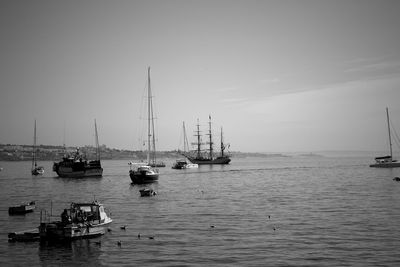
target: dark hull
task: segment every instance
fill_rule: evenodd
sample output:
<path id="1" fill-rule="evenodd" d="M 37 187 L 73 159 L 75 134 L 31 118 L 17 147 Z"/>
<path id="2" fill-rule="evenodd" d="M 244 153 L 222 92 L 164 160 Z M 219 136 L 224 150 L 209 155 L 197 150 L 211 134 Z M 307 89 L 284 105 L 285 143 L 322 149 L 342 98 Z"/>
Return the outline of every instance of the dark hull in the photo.
<path id="1" fill-rule="evenodd" d="M 229 157 L 220 157 L 210 160 L 212 159 L 202 158 L 194 158 L 188 157 L 189 161 L 195 164 L 202 165 L 208 165 L 213 164 L 217 165 L 218 164 L 220 165 L 229 164 L 231 160 Z"/>
<path id="2" fill-rule="evenodd" d="M 66 163 L 64 162 L 54 163 L 53 169 L 57 174 L 59 177 L 64 178 L 73 178 L 96 177 L 102 177 L 103 172 L 103 168 L 101 166 L 100 161 L 96 162 L 89 162 L 89 164 L 82 162 L 76 162 L 72 163 L 68 162 Z"/>
<path id="3" fill-rule="evenodd" d="M 371 164 L 370 167 L 379 168 L 393 168 L 400 167 L 400 162 L 394 162 L 390 163 L 381 163 Z"/>
<path id="4" fill-rule="evenodd" d="M 146 184 L 153 183 L 157 181 L 158 181 L 159 174 L 146 175 L 144 174 L 135 174 L 132 172 L 130 172 L 130 177 L 133 184 Z"/>
<path id="5" fill-rule="evenodd" d="M 8 209 L 9 215 L 22 215 L 28 213 L 33 212 L 36 207 L 35 204 L 35 202 L 31 202 L 31 203 L 24 205 L 13 207 L 9 207 L 9 211 Z"/>

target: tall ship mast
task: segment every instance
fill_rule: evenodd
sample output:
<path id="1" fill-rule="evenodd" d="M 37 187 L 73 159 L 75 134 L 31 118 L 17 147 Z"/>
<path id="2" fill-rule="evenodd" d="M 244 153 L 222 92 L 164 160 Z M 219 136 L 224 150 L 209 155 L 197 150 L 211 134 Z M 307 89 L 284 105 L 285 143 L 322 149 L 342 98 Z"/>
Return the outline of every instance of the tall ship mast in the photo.
<path id="1" fill-rule="evenodd" d="M 188 153 L 183 153 L 184 156 L 191 162 L 195 164 L 203 165 L 210 164 L 229 164 L 231 160 L 229 156 L 224 153 L 226 146 L 223 142 L 223 138 L 222 127 L 221 130 L 221 142 L 220 149 L 221 147 L 221 152 L 219 156 L 215 156 L 213 145 L 214 145 L 212 131 L 212 127 L 211 116 L 209 116 L 209 120 L 208 124 L 209 128 L 206 134 L 207 138 L 207 142 L 208 148 L 203 150 L 201 146 L 205 144 L 202 141 L 199 120 L 197 122 L 195 134 L 196 142 L 191 144 L 195 146 L 196 150 Z"/>

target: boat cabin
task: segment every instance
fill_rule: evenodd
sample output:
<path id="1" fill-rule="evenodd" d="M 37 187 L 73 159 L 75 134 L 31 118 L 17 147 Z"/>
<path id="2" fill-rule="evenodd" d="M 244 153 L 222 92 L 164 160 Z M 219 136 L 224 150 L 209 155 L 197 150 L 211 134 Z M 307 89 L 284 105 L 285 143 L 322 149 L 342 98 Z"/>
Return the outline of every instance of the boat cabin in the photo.
<path id="1" fill-rule="evenodd" d="M 66 224 L 69 223 L 79 223 L 90 222 L 95 224 L 99 224 L 106 223 L 109 219 L 105 211 L 103 206 L 95 201 L 96 202 L 90 203 L 72 203 L 69 210 L 65 209 L 61 216 L 62 222 Z"/>
<path id="2" fill-rule="evenodd" d="M 381 157 L 376 157 L 375 160 L 377 164 L 381 164 L 388 163 L 396 162 L 396 160 L 393 160 L 391 156 L 385 156 Z"/>

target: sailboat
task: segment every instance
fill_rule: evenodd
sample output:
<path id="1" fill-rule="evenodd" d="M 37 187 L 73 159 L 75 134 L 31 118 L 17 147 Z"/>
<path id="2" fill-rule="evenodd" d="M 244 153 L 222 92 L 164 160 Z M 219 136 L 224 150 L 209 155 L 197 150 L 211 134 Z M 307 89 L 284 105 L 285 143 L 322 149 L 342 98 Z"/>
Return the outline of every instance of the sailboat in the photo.
<path id="1" fill-rule="evenodd" d="M 221 127 L 221 139 L 220 146 L 221 152 L 220 156 L 214 157 L 213 141 L 212 137 L 211 122 L 211 116 L 209 116 L 209 130 L 207 134 L 208 136 L 208 140 L 207 144 L 209 144 L 208 153 L 203 151 L 201 147 L 202 144 L 200 131 L 199 120 L 197 123 L 197 129 L 195 132 L 195 136 L 197 137 L 197 141 L 194 144 L 197 148 L 193 155 L 193 153 L 183 153 L 184 156 L 191 162 L 195 164 L 203 165 L 210 164 L 229 164 L 231 160 L 229 156 L 223 153 L 227 147 L 223 141 L 223 132 Z"/>
<path id="2" fill-rule="evenodd" d="M 186 159 L 179 159 L 173 164 L 172 169 L 185 169 L 194 168 L 198 168 L 198 164 L 190 163 L 188 163 Z M 186 132 L 185 122 L 183 122 L 183 152 L 180 152 L 178 149 L 178 153 L 179 153 L 183 154 L 188 153 L 188 147 L 189 149 L 188 141 L 187 137 Z"/>
<path id="3" fill-rule="evenodd" d="M 37 166 L 37 157 L 36 152 L 37 154 L 36 143 L 37 139 L 36 132 L 36 121 L 35 119 L 34 126 L 34 140 L 33 145 L 32 160 L 32 164 L 31 171 L 32 175 L 39 175 L 44 173 L 44 167 L 40 166 Z"/>
<path id="4" fill-rule="evenodd" d="M 59 177 L 68 178 L 96 177 L 102 177 L 103 169 L 101 165 L 100 158 L 100 151 L 98 137 L 97 124 L 95 119 L 95 131 L 96 153 L 96 159 L 88 161 L 85 156 L 81 154 L 78 147 L 74 154 L 64 156 L 61 162 L 54 162 L 53 167 L 53 171 L 55 171 Z"/>
<path id="5" fill-rule="evenodd" d="M 148 67 L 147 97 L 147 159 L 147 163 L 130 163 L 130 168 L 129 173 L 131 180 L 133 184 L 142 184 L 151 183 L 157 181 L 159 177 L 159 173 L 158 169 L 153 168 L 152 166 L 156 166 L 156 155 L 155 140 L 154 121 L 152 99 L 151 87 L 150 76 L 150 67 Z"/>
<path id="6" fill-rule="evenodd" d="M 386 108 L 386 112 L 388 131 L 389 145 L 389 149 L 390 155 L 378 157 L 375 158 L 375 163 L 370 165 L 370 167 L 383 168 L 391 168 L 400 167 L 400 162 L 397 162 L 399 161 L 393 159 L 392 150 L 391 130 L 389 117 L 389 113 L 388 108 Z"/>

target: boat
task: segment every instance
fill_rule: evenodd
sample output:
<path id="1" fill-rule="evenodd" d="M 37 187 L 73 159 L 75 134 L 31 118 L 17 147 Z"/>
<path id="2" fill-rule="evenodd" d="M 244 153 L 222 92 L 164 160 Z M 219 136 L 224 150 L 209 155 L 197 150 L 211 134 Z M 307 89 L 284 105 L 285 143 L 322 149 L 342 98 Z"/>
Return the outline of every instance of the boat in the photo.
<path id="1" fill-rule="evenodd" d="M 173 164 L 172 169 L 185 169 L 198 168 L 198 164 L 194 164 L 189 162 L 188 163 L 186 159 L 179 159 Z"/>
<path id="2" fill-rule="evenodd" d="M 65 155 L 61 162 L 54 162 L 53 167 L 53 171 L 55 171 L 59 177 L 66 178 L 73 178 L 96 177 L 102 177 L 103 169 L 101 165 L 99 144 L 96 120 L 95 121 L 95 130 L 96 152 L 96 160 L 87 160 L 85 156 L 79 151 L 79 146 L 74 153 Z"/>
<path id="3" fill-rule="evenodd" d="M 224 153 L 225 149 L 229 147 L 229 143 L 227 147 L 223 141 L 223 132 L 221 127 L 221 139 L 220 146 L 221 152 L 219 156 L 215 157 L 214 156 L 213 141 L 212 137 L 211 116 L 209 116 L 209 130 L 207 134 L 209 138 L 207 144 L 209 145 L 208 152 L 202 150 L 201 145 L 203 144 L 201 138 L 199 121 L 197 121 L 197 129 L 195 132 L 195 136 L 197 137 L 197 141 L 194 144 L 197 149 L 191 153 L 187 153 L 183 152 L 182 155 L 186 157 L 191 163 L 200 165 L 213 164 L 229 164 L 231 160 L 229 156 Z"/>
<path id="4" fill-rule="evenodd" d="M 41 241 L 69 241 L 77 239 L 91 238 L 100 236 L 106 233 L 107 227 L 112 221 L 105 211 L 104 206 L 96 201 L 89 203 L 71 203 L 69 208 L 64 210 L 59 221 L 50 221 L 50 217 L 47 212 L 41 213 L 41 219 L 39 227 L 39 235 Z"/>
<path id="5" fill-rule="evenodd" d="M 391 127 L 389 117 L 389 112 L 387 107 L 386 109 L 386 114 L 388 131 L 389 147 L 389 155 L 385 156 L 376 157 L 375 159 L 375 163 L 370 165 L 370 167 L 381 168 L 391 168 L 400 167 L 400 162 L 396 161 L 398 160 L 393 159 L 392 147 L 391 132 Z"/>
<path id="6" fill-rule="evenodd" d="M 156 166 L 156 152 L 155 141 L 154 120 L 153 113 L 152 98 L 150 76 L 150 67 L 148 68 L 147 91 L 147 128 L 147 163 L 130 163 L 129 175 L 133 184 L 141 184 L 152 183 L 158 181 L 159 175 L 159 170 L 151 166 Z"/>
<path id="7" fill-rule="evenodd" d="M 36 205 L 35 201 L 31 201 L 31 202 L 20 204 L 22 205 L 17 206 L 9 207 L 8 213 L 11 215 L 24 214 L 28 213 L 33 212 L 36 207 Z"/>
<path id="8" fill-rule="evenodd" d="M 177 159 L 175 163 L 173 164 L 172 169 L 181 169 L 198 168 L 198 164 L 194 164 L 189 162 L 188 163 L 186 159 Z M 186 132 L 185 122 L 183 122 L 183 151 L 178 150 L 178 153 L 182 154 L 184 153 L 188 153 L 188 149 L 189 147 Z"/>
<path id="9" fill-rule="evenodd" d="M 34 126 L 34 138 L 32 156 L 32 164 L 31 171 L 32 175 L 40 175 L 44 173 L 44 167 L 42 166 L 37 166 L 37 157 L 36 153 L 37 153 L 36 143 L 37 139 L 36 132 L 36 121 L 35 119 Z"/>
<path id="10" fill-rule="evenodd" d="M 34 229 L 29 229 L 27 230 L 14 232 L 8 233 L 8 241 L 11 242 L 27 242 L 38 241 L 40 240 L 39 229 L 37 228 L 32 228 Z"/>
<path id="11" fill-rule="evenodd" d="M 140 190 L 139 190 L 141 197 L 152 196 L 158 195 L 157 194 L 153 189 L 145 188 Z"/>

